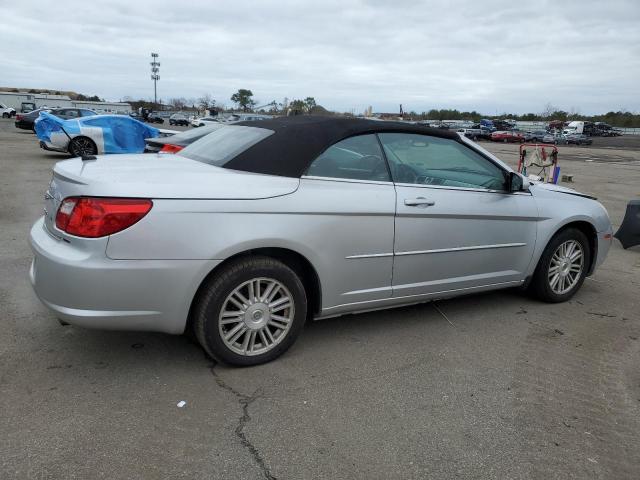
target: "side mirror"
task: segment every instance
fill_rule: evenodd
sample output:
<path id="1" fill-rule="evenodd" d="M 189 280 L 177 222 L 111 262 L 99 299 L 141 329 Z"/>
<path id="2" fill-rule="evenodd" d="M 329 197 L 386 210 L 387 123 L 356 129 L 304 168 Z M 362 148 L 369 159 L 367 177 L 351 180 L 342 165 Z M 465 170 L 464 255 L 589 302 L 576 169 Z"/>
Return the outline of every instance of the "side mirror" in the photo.
<path id="1" fill-rule="evenodd" d="M 520 174 L 515 172 L 510 172 L 508 180 L 508 191 L 511 192 L 527 191 L 529 187 L 529 181 L 524 177 Z"/>

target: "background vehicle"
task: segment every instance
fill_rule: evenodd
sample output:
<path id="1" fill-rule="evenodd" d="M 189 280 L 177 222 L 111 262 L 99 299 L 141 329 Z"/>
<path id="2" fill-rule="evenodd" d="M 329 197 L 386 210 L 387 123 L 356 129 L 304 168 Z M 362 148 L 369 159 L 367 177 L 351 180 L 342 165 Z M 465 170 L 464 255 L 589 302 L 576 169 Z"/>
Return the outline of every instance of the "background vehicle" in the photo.
<path id="1" fill-rule="evenodd" d="M 559 133 L 549 133 L 543 137 L 543 143 L 552 144 L 566 144 L 567 140 L 565 136 Z"/>
<path id="2" fill-rule="evenodd" d="M 181 114 L 174 114 L 169 117 L 169 125 L 188 126 L 190 124 L 188 119 L 185 115 Z"/>
<path id="3" fill-rule="evenodd" d="M 35 256 L 30 276 L 36 292 L 46 305 L 67 322 L 98 328 L 149 330 L 178 334 L 191 327 L 205 350 L 212 356 L 231 364 L 250 365 L 275 359 L 295 341 L 306 320 L 422 302 L 458 294 L 527 285 L 542 299 L 552 303 L 568 300 L 606 256 L 611 242 L 612 227 L 605 209 L 592 198 L 552 184 L 532 184 L 476 144 L 453 132 L 400 123 L 324 117 L 286 117 L 257 123 L 246 122 L 217 129 L 164 162 L 153 155 L 120 155 L 87 161 L 77 158 L 57 163 L 46 197 L 45 214 L 31 229 L 31 243 Z"/>
<path id="4" fill-rule="evenodd" d="M 76 119 L 64 120 L 52 114 L 45 112 L 35 121 L 35 129 L 42 149 L 63 152 L 67 152 L 74 156 L 87 156 L 106 153 L 143 153 L 145 144 L 143 139 L 160 135 L 159 130 L 127 116 L 121 115 L 105 115 L 81 117 Z"/>
<path id="5" fill-rule="evenodd" d="M 164 118 L 161 116 L 156 112 L 150 112 L 146 118 L 145 122 L 150 123 L 155 123 L 164 124 Z"/>
<path id="6" fill-rule="evenodd" d="M 15 120 L 15 124 L 16 128 L 27 130 L 31 130 L 35 132 L 34 127 L 34 123 L 40 114 L 40 112 L 49 112 L 51 109 L 46 109 L 42 108 L 42 109 L 33 110 L 28 113 L 24 114 L 16 114 Z"/>
<path id="7" fill-rule="evenodd" d="M 566 141 L 568 144 L 585 145 L 591 145 L 594 141 L 586 135 L 582 134 L 570 134 L 564 136 Z"/>
<path id="8" fill-rule="evenodd" d="M 544 130 L 537 130 L 529 133 L 525 135 L 525 139 L 526 141 L 537 142 L 542 142 L 544 141 L 544 137 L 549 133 Z"/>
<path id="9" fill-rule="evenodd" d="M 15 116 L 17 111 L 13 108 L 6 105 L 2 103 L 0 103 L 0 112 L 2 116 L 2 118 L 10 118 Z"/>
<path id="10" fill-rule="evenodd" d="M 491 133 L 491 141 L 497 141 L 506 143 L 511 142 L 518 142 L 520 143 L 525 141 L 525 137 L 524 134 L 517 131 L 498 131 Z"/>
<path id="11" fill-rule="evenodd" d="M 256 114 L 250 113 L 234 113 L 227 116 L 223 119 L 224 122 L 247 121 L 255 121 L 268 120 L 274 118 L 269 115 Z"/>
<path id="12" fill-rule="evenodd" d="M 98 115 L 98 113 L 94 111 L 89 109 L 67 108 L 62 108 L 58 109 L 54 109 L 50 110 L 50 113 L 56 116 L 65 120 L 77 118 L 81 117 L 85 117 Z"/>
<path id="13" fill-rule="evenodd" d="M 218 118 L 216 117 L 203 117 L 201 118 L 195 118 L 191 121 L 191 125 L 195 127 L 199 127 L 204 126 L 212 122 L 220 123 Z"/>
<path id="14" fill-rule="evenodd" d="M 167 153 L 177 153 L 185 147 L 220 128 L 224 127 L 226 124 L 209 122 L 210 123 L 202 127 L 178 133 L 169 137 L 163 137 L 149 138 L 145 139 L 146 146 L 145 153 L 156 153 L 160 152 Z"/>
<path id="15" fill-rule="evenodd" d="M 36 104 L 32 102 L 22 102 L 21 105 L 20 112 L 23 113 L 28 113 L 32 111 L 36 110 Z M 45 107 L 41 107 L 41 109 L 43 108 L 47 108 Z"/>
<path id="16" fill-rule="evenodd" d="M 478 139 L 483 137 L 483 130 L 479 128 L 461 128 L 463 129 L 458 129 L 457 131 L 462 134 L 466 137 L 473 140 L 478 140 Z"/>

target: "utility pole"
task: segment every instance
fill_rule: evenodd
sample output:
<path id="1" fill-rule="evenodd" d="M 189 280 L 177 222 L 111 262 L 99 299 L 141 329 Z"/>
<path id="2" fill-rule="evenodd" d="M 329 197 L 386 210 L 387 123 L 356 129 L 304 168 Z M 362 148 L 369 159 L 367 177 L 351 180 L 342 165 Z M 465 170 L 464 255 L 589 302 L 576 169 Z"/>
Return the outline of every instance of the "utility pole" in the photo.
<path id="1" fill-rule="evenodd" d="M 160 54 L 156 53 L 151 53 L 152 61 L 150 64 L 151 66 L 151 78 L 154 82 L 154 104 L 157 109 L 157 81 L 160 79 L 159 72 L 160 63 L 157 60 Z"/>

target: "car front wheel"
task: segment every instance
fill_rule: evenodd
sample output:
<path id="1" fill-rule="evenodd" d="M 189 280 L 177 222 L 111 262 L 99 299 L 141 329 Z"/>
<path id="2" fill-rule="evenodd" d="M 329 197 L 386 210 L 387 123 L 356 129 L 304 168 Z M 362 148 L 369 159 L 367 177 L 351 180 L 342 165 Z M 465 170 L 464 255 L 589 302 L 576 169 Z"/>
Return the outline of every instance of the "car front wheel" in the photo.
<path id="1" fill-rule="evenodd" d="M 534 294 L 543 301 L 554 303 L 562 302 L 568 300 L 578 291 L 585 279 L 591 258 L 591 254 L 588 240 L 584 233 L 577 229 L 569 228 L 556 234 L 548 244 L 540 259 L 530 286 Z"/>
<path id="2" fill-rule="evenodd" d="M 268 257 L 248 257 L 232 262 L 207 281 L 201 289 L 194 312 L 193 325 L 197 339 L 207 353 L 215 359 L 233 365 L 246 366 L 264 363 L 274 359 L 282 354 L 292 345 L 303 328 L 307 313 L 307 299 L 303 284 L 295 272 L 282 262 Z"/>

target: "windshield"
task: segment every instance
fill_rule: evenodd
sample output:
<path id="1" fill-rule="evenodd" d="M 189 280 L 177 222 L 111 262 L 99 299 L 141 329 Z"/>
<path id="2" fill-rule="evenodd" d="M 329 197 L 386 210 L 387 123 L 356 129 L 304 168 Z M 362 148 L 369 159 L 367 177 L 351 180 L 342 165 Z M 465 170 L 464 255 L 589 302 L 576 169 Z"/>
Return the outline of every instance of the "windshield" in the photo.
<path id="1" fill-rule="evenodd" d="M 216 166 L 224 167 L 226 163 L 238 155 L 274 133 L 273 131 L 268 129 L 244 126 L 237 126 L 221 125 L 218 129 L 209 134 L 180 151 L 179 155 L 194 160 Z"/>

